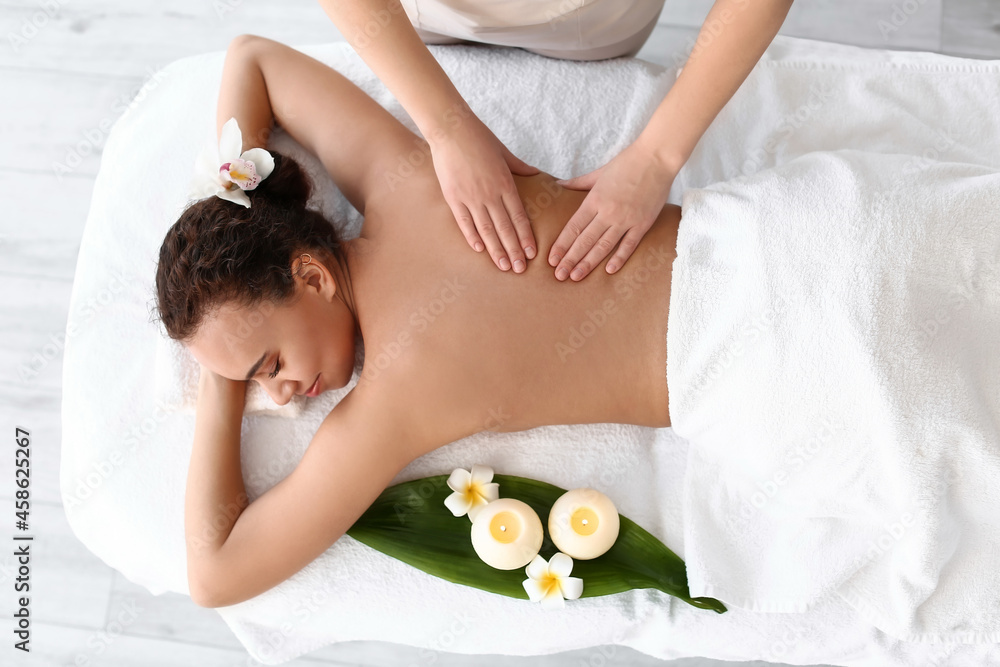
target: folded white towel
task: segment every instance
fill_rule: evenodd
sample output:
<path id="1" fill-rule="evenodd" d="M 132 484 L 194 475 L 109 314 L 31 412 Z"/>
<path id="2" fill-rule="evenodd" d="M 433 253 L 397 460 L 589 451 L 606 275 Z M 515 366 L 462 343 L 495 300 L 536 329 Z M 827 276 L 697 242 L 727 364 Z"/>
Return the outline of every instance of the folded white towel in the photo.
<path id="1" fill-rule="evenodd" d="M 883 631 L 910 641 L 1000 642 L 1000 322 L 1000 169 L 931 161 L 912 169 L 913 156 L 847 151 L 808 154 L 772 170 L 685 193 L 672 282 L 668 335 L 668 372 L 672 427 L 690 442 L 685 492 L 685 551 L 692 595 L 714 596 L 749 610 L 800 612 L 833 588 Z"/>

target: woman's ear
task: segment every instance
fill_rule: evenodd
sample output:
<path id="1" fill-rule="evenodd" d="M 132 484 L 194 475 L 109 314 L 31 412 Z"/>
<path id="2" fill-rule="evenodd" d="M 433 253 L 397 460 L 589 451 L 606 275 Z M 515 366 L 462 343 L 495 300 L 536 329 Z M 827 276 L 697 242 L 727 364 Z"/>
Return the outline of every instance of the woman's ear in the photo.
<path id="1" fill-rule="evenodd" d="M 314 259 L 307 263 L 300 263 L 297 275 L 302 279 L 304 285 L 316 290 L 322 297 L 330 301 L 334 299 L 337 289 L 337 285 L 335 276 L 324 264 Z"/>

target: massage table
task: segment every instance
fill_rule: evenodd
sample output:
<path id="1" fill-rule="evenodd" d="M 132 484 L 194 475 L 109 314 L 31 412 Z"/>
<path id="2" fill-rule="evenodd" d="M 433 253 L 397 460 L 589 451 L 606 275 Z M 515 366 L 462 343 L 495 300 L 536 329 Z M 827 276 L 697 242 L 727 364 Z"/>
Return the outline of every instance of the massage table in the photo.
<path id="1" fill-rule="evenodd" d="M 77 537 L 103 561 L 154 594 L 188 593 L 183 519 L 185 482 L 194 426 L 194 361 L 150 317 L 157 253 L 164 234 L 185 206 L 195 156 L 215 139 L 215 110 L 224 52 L 182 58 L 162 69 L 116 124 L 107 140 L 82 241 L 71 298 L 63 377 L 61 487 L 68 520 Z M 620 644 L 662 659 L 689 657 L 832 665 L 1000 664 L 999 635 L 945 620 L 887 617 L 830 587 L 783 607 L 733 595 L 724 614 L 700 610 L 652 589 L 570 601 L 560 612 L 434 578 L 344 536 L 299 573 L 260 596 L 217 610 L 252 657 L 266 664 L 279 664 L 338 641 L 375 640 L 464 654 L 543 655 L 589 647 Z M 850 150 L 896 157 L 898 164 L 957 163 L 986 174 L 1000 172 L 1000 64 L 931 54 L 888 52 L 779 36 L 704 137 L 672 186 L 669 202 L 680 204 L 709 188 L 764 176 L 793 163 L 809 167 L 817 152 L 844 163 Z M 472 108 L 517 156 L 561 178 L 582 174 L 603 164 L 633 141 L 678 74 L 677 66 L 624 59 L 587 63 L 552 60 L 517 50 L 489 47 L 429 47 Z M 538 479 L 566 488 L 590 486 L 608 493 L 621 511 L 686 560 L 693 594 L 708 590 L 715 535 L 689 517 L 711 520 L 711 488 L 692 489 L 689 461 L 701 451 L 675 429 L 600 424 L 544 427 L 521 433 L 482 432 L 413 460 L 393 482 L 440 474 L 479 462 L 501 473 Z M 254 500 L 293 470 L 323 418 L 357 381 L 357 372 L 348 387 L 278 408 L 252 386 L 243 423 L 241 457 L 247 493 Z M 268 146 L 301 160 L 317 184 L 315 202 L 346 238 L 359 234 L 361 221 L 316 160 L 279 128 Z M 342 72 L 415 132 L 415 125 L 345 42 L 296 47 Z M 127 285 L 92 321 L 77 322 L 76 312 L 115 279 Z M 769 559 L 766 551 L 756 560 L 738 557 L 748 578 Z M 694 269 L 694 239 L 685 249 L 686 272 Z"/>

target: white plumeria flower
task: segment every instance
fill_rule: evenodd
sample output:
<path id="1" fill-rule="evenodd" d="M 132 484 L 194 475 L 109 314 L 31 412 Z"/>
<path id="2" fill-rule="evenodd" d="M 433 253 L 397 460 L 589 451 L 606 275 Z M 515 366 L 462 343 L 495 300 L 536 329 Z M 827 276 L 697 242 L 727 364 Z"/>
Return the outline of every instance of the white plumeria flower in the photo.
<path id="1" fill-rule="evenodd" d="M 195 178 L 190 196 L 195 200 L 214 195 L 250 208 L 250 201 L 244 190 L 252 190 L 274 170 L 274 159 L 269 152 L 261 148 L 253 148 L 242 153 L 242 135 L 235 116 L 223 125 L 218 149 L 210 148 L 203 151 L 198 158 L 195 170 Z"/>
<path id="2" fill-rule="evenodd" d="M 454 491 L 443 502 L 456 518 L 467 513 L 472 522 L 480 510 L 492 501 L 498 499 L 498 483 L 491 482 L 494 474 L 492 468 L 480 465 L 473 465 L 470 471 L 460 468 L 454 469 L 448 479 L 446 484 Z"/>
<path id="3" fill-rule="evenodd" d="M 565 604 L 564 599 L 576 599 L 581 596 L 583 589 L 583 579 L 569 576 L 573 567 L 573 561 L 571 557 L 561 552 L 556 552 L 548 562 L 538 554 L 527 566 L 525 571 L 529 578 L 523 581 L 523 586 L 531 601 L 536 602 L 540 601 L 543 608 L 562 608 Z"/>

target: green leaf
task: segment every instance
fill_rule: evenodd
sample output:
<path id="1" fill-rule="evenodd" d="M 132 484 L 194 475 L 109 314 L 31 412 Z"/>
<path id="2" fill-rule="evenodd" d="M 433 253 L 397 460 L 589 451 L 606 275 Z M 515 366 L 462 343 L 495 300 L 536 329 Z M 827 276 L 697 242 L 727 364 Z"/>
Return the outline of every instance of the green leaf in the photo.
<path id="1" fill-rule="evenodd" d="M 446 484 L 449 475 L 438 475 L 402 483 L 386 488 L 369 508 L 346 533 L 353 538 L 379 551 L 430 574 L 448 581 L 515 598 L 529 599 L 521 583 L 527 578 L 524 568 L 499 571 L 483 562 L 474 550 L 471 541 L 471 522 L 467 516 L 454 517 L 443 503 L 452 490 Z M 616 542 L 608 552 L 592 560 L 574 560 L 572 575 L 584 580 L 583 597 L 608 595 L 634 589 L 657 589 L 697 607 L 724 613 L 727 607 L 713 597 L 690 598 L 684 561 L 643 528 L 620 514 L 620 531 Z M 536 511 L 546 531 L 540 554 L 547 560 L 558 551 L 547 532 L 548 511 L 565 490 L 548 483 L 516 476 L 495 474 L 492 481 L 499 483 L 501 497 L 515 498 L 526 503 Z"/>

